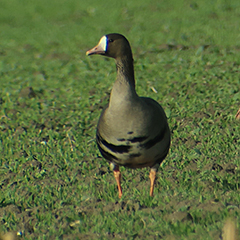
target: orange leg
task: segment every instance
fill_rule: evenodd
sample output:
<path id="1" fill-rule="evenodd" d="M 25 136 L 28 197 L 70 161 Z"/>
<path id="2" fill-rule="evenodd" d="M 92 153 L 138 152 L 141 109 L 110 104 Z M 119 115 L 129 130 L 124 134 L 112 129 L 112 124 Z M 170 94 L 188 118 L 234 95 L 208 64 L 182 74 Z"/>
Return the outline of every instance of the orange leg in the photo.
<path id="1" fill-rule="evenodd" d="M 154 186 L 156 175 L 156 170 L 152 169 L 151 168 L 149 176 L 150 180 L 150 185 L 151 183 L 150 188 L 150 196 L 152 197 L 153 196 Z"/>
<path id="2" fill-rule="evenodd" d="M 237 113 L 236 112 L 235 118 L 238 120 L 240 120 L 240 107 Z"/>
<path id="3" fill-rule="evenodd" d="M 114 176 L 116 180 L 119 194 L 119 198 L 123 197 L 122 196 L 121 180 L 121 174 L 119 170 L 119 168 L 115 168 L 117 169 L 114 169 Z"/>

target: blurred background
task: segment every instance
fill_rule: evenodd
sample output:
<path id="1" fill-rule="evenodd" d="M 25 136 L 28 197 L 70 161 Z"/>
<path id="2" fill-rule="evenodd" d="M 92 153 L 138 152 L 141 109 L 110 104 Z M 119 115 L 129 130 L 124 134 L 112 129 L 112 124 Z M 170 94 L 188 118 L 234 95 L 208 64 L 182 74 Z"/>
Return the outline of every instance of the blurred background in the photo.
<path id="1" fill-rule="evenodd" d="M 50 43 L 61 44 L 61 51 L 79 51 L 85 54 L 85 48 L 87 48 L 103 35 L 112 32 L 119 32 L 125 35 L 130 39 L 133 46 L 137 46 L 144 44 L 151 46 L 156 46 L 163 43 L 170 43 L 174 42 L 180 44 L 196 45 L 203 44 L 228 45 L 238 45 L 240 40 L 239 29 L 240 2 L 236 0 L 231 1 L 221 0 L 209 0 L 194 1 L 190 0 L 148 1 L 115 1 L 111 0 L 101 1 L 90 0 L 86 1 L 80 0 L 53 0 L 49 1 L 45 0 L 40 1 L 22 0 L 24 1 L 11 0 L 0 2 L 0 46 L 3 50 L 17 45 L 32 44 L 37 48 L 47 48 Z"/>

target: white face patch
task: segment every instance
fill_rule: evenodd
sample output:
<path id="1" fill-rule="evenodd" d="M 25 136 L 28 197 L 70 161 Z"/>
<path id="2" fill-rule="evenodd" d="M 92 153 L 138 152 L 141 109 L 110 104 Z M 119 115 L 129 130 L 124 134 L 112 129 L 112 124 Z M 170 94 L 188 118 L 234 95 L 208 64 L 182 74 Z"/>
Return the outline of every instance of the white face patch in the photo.
<path id="1" fill-rule="evenodd" d="M 99 48 L 100 47 L 105 53 L 107 49 L 107 37 L 105 36 L 103 36 L 100 40 L 98 44 Z"/>

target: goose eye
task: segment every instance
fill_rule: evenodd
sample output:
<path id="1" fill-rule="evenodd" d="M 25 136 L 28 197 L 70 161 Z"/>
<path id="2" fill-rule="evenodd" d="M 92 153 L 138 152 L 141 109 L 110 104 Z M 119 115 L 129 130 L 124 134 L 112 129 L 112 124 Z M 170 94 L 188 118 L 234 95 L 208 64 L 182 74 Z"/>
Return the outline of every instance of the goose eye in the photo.
<path id="1" fill-rule="evenodd" d="M 113 39 L 109 39 L 109 42 L 113 42 L 114 40 Z"/>

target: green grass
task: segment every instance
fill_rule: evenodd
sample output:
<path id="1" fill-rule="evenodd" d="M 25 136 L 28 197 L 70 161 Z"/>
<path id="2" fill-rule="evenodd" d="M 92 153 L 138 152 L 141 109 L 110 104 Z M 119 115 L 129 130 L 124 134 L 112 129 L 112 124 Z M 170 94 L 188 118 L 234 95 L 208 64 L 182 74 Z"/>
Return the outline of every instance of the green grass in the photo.
<path id="1" fill-rule="evenodd" d="M 22 231 L 24 239 L 120 239 L 220 239 L 224 222 L 228 217 L 232 217 L 239 228 L 240 214 L 239 204 L 240 162 L 240 122 L 235 120 L 234 116 L 240 106 L 240 59 L 240 41 L 239 28 L 240 2 L 236 0 L 229 2 L 220 0 L 204 1 L 142 1 L 62 1 L 21 1 L 12 0 L 0 2 L 0 154 L 0 232 L 15 231 Z M 138 95 L 151 97 L 160 102 L 167 114 L 172 134 L 172 143 L 170 152 L 159 170 L 154 197 L 149 197 L 149 169 L 131 170 L 122 168 L 123 182 L 123 197 L 119 201 L 115 181 L 106 161 L 101 158 L 95 143 L 95 128 L 102 108 L 108 101 L 108 96 L 116 75 L 113 60 L 100 57 L 86 57 L 85 52 L 96 44 L 101 36 L 111 32 L 118 32 L 123 34 L 130 40 L 134 55 Z M 172 44 L 172 50 L 165 44 Z"/>

